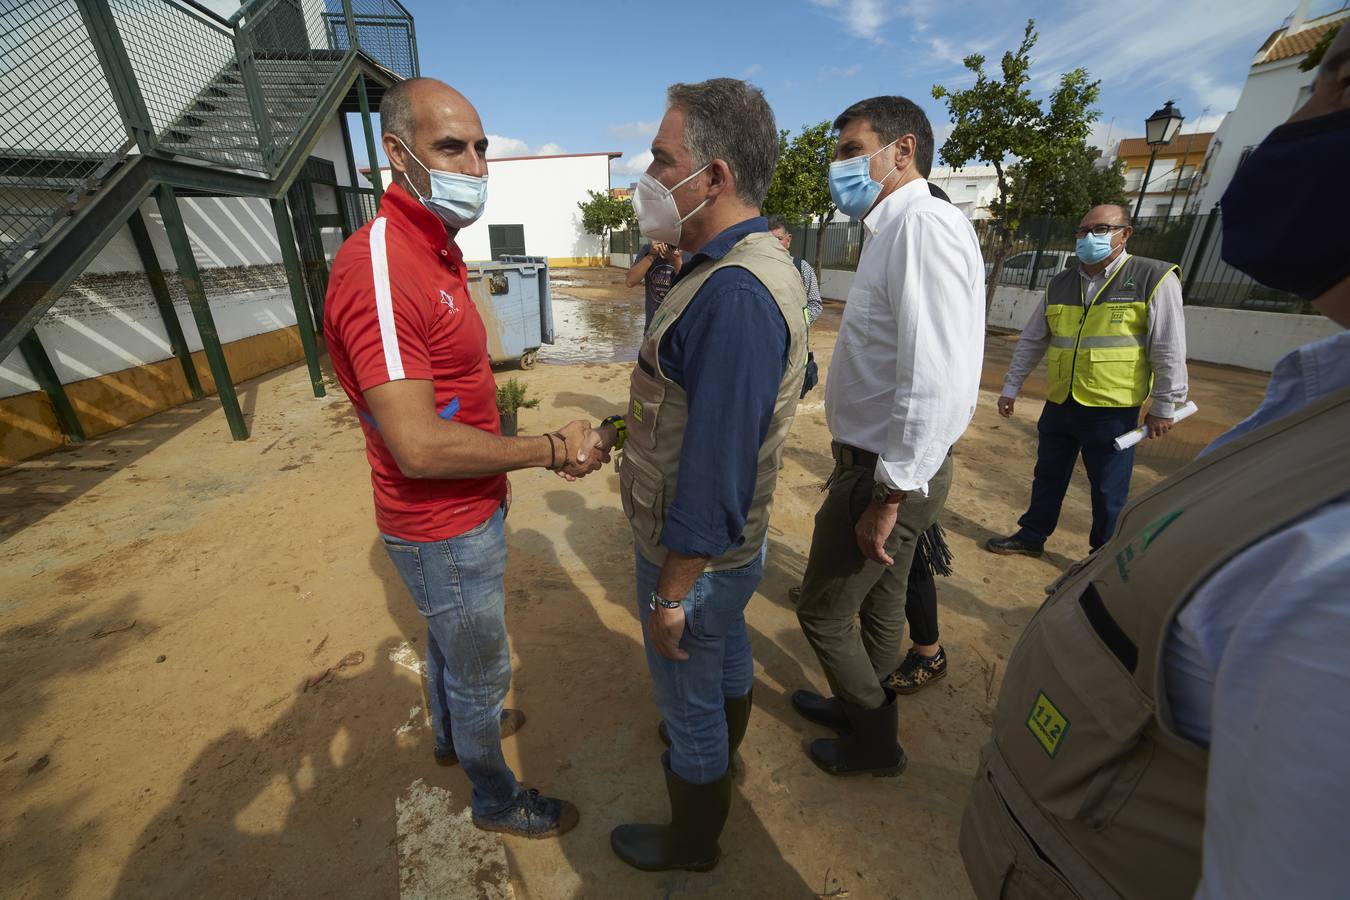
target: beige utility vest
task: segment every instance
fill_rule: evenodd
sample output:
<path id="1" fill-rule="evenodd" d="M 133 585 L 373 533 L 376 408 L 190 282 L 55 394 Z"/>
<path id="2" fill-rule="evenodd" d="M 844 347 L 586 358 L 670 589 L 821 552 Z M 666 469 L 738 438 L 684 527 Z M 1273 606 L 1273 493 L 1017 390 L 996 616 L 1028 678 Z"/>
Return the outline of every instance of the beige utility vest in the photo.
<path id="1" fill-rule="evenodd" d="M 661 371 L 659 345 L 712 274 L 722 268 L 741 267 L 753 274 L 772 294 L 786 323 L 789 336 L 788 361 L 783 374 L 770 427 L 759 452 L 757 481 L 742 542 L 708 564 L 710 572 L 746 566 L 759 554 L 766 535 L 780 460 L 793 421 L 804 378 L 807 344 L 806 301 L 802 278 L 779 242 L 768 233 L 754 233 L 742 239 L 719 261 L 706 260 L 681 278 L 662 301 L 645 336 L 631 380 L 631 399 L 626 417 L 628 433 L 619 469 L 622 504 L 633 530 L 637 548 L 650 561 L 661 566 L 667 553 L 660 540 L 667 510 L 676 492 L 682 443 L 688 417 L 688 403 L 685 391 Z M 727 384 L 725 391 L 738 391 L 739 385 Z"/>
<path id="2" fill-rule="evenodd" d="M 1047 284 L 1045 313 L 1051 337 L 1047 355 L 1048 379 L 1048 400 L 1062 404 L 1070 395 L 1082 405 L 1097 407 L 1132 407 L 1142 405 L 1152 386 L 1152 372 L 1147 356 L 1147 334 L 1149 307 L 1160 282 L 1179 267 L 1171 263 L 1129 255 L 1094 298 L 1085 297 L 1082 275 L 1076 268 L 1059 273 Z"/>
<path id="3" fill-rule="evenodd" d="M 1344 389 L 1303 410 L 1249 433 L 1191 464 L 1126 507 L 1111 541 L 1064 577 L 1027 626 L 1010 657 L 994 715 L 992 740 L 985 746 L 961 829 L 960 850 L 980 900 L 1031 898 L 1144 898 L 1148 900 L 1191 898 L 1199 880 L 1208 751 L 1175 733 L 1160 662 L 1170 626 L 1199 585 L 1242 550 L 1350 491 L 1350 456 L 1343 447 L 1350 430 L 1350 389 Z"/>

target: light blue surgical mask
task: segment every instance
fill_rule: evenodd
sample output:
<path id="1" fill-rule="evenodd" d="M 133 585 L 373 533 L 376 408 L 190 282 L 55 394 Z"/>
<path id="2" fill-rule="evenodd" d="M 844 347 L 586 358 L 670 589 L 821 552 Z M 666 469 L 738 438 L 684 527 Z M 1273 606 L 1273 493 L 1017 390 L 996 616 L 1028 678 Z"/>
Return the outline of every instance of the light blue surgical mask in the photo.
<path id="1" fill-rule="evenodd" d="M 883 188 L 885 180 L 897 170 L 895 166 L 879 183 L 870 176 L 870 159 L 894 145 L 894 141 L 868 156 L 859 156 L 831 163 L 829 170 L 829 185 L 831 196 L 836 206 L 847 215 L 855 219 L 861 218 L 869 212 Z"/>
<path id="2" fill-rule="evenodd" d="M 423 197 L 409 178 L 408 183 L 426 208 L 434 214 L 449 228 L 460 229 L 472 224 L 483 214 L 487 193 L 487 175 L 475 176 L 430 169 L 418 159 L 400 138 L 400 142 L 411 158 L 427 171 L 430 179 L 431 196 Z"/>
<path id="3" fill-rule="evenodd" d="M 1077 239 L 1076 246 L 1076 254 L 1083 263 L 1091 265 L 1103 261 L 1112 251 L 1112 232 L 1103 235 L 1089 234 Z"/>

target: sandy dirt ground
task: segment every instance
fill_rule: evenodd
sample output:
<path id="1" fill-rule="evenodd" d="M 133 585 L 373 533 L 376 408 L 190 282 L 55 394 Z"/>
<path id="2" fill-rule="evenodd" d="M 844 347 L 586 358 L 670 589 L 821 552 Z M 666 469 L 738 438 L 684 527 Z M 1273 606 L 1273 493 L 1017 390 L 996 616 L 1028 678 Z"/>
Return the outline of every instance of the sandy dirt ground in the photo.
<path id="1" fill-rule="evenodd" d="M 612 468 L 572 486 L 539 469 L 513 475 L 516 502 L 508 521 L 507 611 L 515 676 L 509 704 L 528 713 L 528 725 L 503 743 L 507 758 L 526 784 L 569 798 L 582 810 L 580 827 L 557 842 L 507 839 L 487 849 L 435 839 L 440 822 L 414 807 L 428 795 L 461 818 L 470 793 L 462 771 L 434 766 L 417 661 L 425 630 L 375 533 L 367 463 L 351 407 L 333 383 L 325 400 L 311 397 L 302 365 L 241 386 L 252 439 L 231 443 L 216 402 L 191 403 L 85 445 L 0 472 L 0 895 L 8 897 L 391 897 L 419 895 L 428 858 L 465 862 L 468 880 L 423 892 L 443 896 L 496 896 L 488 881 L 530 898 L 700 896 L 961 898 L 970 895 L 956 849 L 960 812 L 1011 646 L 1057 572 L 1086 551 L 1089 511 L 1082 473 L 1071 487 L 1061 525 L 1042 560 L 996 557 L 978 548 L 988 536 L 1011 531 L 1029 495 L 1039 400 L 1025 398 L 1013 420 L 999 420 L 989 392 L 956 452 L 955 477 L 944 521 L 955 556 L 955 575 L 939 582 L 943 642 L 952 660 L 949 678 L 900 703 L 909 770 L 899 779 L 831 779 L 810 764 L 802 745 L 827 733 L 793 714 L 789 694 L 825 683 L 786 598 L 803 571 L 813 517 L 831 467 L 820 388 L 801 405 L 778 487 L 766 574 L 747 615 L 756 657 L 755 702 L 719 868 L 708 874 L 642 874 L 621 865 L 608 848 L 608 831 L 621 822 L 661 820 L 667 809 L 633 587 L 631 543 Z M 625 405 L 628 364 L 556 364 L 498 375 L 522 379 L 543 404 L 522 414 L 522 431 L 537 434 L 578 416 L 595 420 Z M 1192 378 L 1206 416 L 1192 431 L 1216 431 L 1255 408 L 1266 376 L 1198 367 Z M 587 283 L 597 317 L 638 297 L 613 271 L 558 273 Z M 822 366 L 827 365 L 841 308 L 831 304 L 812 342 Z M 1156 452 L 1136 466 L 1135 491 L 1145 489 L 1178 461 Z M 996 388 L 1013 343 L 991 336 L 987 385 Z"/>

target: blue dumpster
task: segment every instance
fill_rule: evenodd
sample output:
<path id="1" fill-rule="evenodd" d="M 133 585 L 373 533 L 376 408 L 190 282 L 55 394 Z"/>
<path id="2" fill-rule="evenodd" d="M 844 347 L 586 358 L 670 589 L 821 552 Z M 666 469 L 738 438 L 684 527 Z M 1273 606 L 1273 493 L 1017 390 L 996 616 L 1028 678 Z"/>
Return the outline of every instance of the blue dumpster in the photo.
<path id="1" fill-rule="evenodd" d="M 554 334 L 547 257 L 504 256 L 496 261 L 466 263 L 469 292 L 485 325 L 490 359 L 494 364 L 517 362 L 524 369 L 533 368 L 539 348 L 544 343 L 553 344 Z"/>

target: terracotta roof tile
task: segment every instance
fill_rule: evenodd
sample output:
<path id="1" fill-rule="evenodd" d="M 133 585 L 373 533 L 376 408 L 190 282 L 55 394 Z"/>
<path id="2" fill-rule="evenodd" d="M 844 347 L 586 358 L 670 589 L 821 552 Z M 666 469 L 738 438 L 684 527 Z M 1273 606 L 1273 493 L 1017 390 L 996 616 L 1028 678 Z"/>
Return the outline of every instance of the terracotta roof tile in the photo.
<path id="1" fill-rule="evenodd" d="M 1214 134 L 1213 132 L 1195 134 L 1183 133 L 1176 135 L 1170 143 L 1160 148 L 1159 156 L 1164 158 L 1171 157 L 1179 157 L 1183 155 L 1201 156 L 1205 153 Z M 1133 159 L 1150 156 L 1151 149 L 1143 137 L 1123 139 L 1119 145 L 1115 159 Z"/>
<path id="2" fill-rule="evenodd" d="M 1306 54 L 1313 48 L 1327 31 L 1347 20 L 1344 16 L 1329 21 L 1307 27 L 1293 34 L 1286 34 L 1273 41 L 1264 55 L 1255 65 L 1260 65 Z"/>

